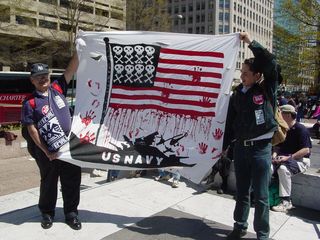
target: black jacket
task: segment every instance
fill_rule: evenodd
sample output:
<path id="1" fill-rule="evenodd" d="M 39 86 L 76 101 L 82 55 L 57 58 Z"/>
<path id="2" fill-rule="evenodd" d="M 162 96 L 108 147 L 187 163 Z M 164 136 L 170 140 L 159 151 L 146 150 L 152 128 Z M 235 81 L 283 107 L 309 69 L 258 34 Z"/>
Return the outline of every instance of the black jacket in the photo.
<path id="1" fill-rule="evenodd" d="M 279 75 L 277 65 L 272 54 L 257 42 L 253 41 L 249 46 L 258 62 L 264 77 L 264 80 L 262 84 L 256 83 L 244 94 L 241 90 L 243 86 L 240 84 L 235 90 L 230 100 L 228 110 L 224 138 L 223 149 L 225 150 L 232 140 L 236 139 L 241 141 L 251 139 L 257 137 L 266 133 L 275 131 L 277 128 L 277 123 L 274 117 L 274 106 L 276 102 L 276 91 L 279 84 Z"/>

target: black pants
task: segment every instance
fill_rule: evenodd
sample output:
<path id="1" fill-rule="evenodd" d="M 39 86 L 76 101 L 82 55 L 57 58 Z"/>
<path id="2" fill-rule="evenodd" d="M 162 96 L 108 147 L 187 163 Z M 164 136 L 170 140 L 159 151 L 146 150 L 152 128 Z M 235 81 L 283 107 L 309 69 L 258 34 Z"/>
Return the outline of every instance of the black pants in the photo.
<path id="1" fill-rule="evenodd" d="M 77 166 L 60 160 L 56 160 L 50 161 L 44 153 L 37 147 L 35 152 L 36 158 L 36 162 L 39 168 L 40 172 L 41 181 L 40 186 L 40 194 L 38 207 L 42 213 L 50 214 L 51 216 L 55 216 L 55 210 L 57 198 L 58 188 L 58 178 L 60 177 L 62 192 L 64 213 L 67 214 L 71 212 L 78 213 L 77 208 L 79 204 L 80 198 L 81 170 L 81 168 Z"/>

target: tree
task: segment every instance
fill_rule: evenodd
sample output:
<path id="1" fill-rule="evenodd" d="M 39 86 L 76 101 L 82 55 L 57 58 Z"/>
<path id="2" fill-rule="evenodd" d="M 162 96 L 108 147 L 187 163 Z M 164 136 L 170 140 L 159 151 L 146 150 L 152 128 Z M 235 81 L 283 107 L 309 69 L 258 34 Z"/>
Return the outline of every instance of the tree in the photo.
<path id="1" fill-rule="evenodd" d="M 127 1 L 127 30 L 131 30 L 154 31 L 170 31 L 171 18 L 167 11 L 167 1 L 163 0 L 137 0 L 135 1 Z"/>
<path id="2" fill-rule="evenodd" d="M 5 13 L 0 17 L 0 63 L 13 66 L 13 69 L 21 70 L 27 61 L 32 64 L 36 61 L 49 62 L 51 67 L 60 68 L 65 67 L 68 60 L 72 54 L 77 30 L 81 29 L 89 31 L 95 31 L 106 30 L 110 16 L 115 15 L 118 19 L 123 21 L 123 12 L 120 10 L 122 6 L 116 7 L 105 11 L 102 3 L 97 7 L 99 1 L 87 0 L 43 0 L 39 1 L 39 5 L 43 3 L 47 4 L 46 10 L 35 10 L 34 7 L 38 3 L 31 2 L 27 0 L 12 0 L 0 5 L 0 10 Z M 21 31 L 21 26 L 25 26 L 27 33 Z M 42 17 L 36 20 L 35 14 L 40 14 Z M 5 33 L 10 30 L 11 35 L 2 35 L 1 33 Z M 29 5 L 33 5 L 30 9 Z"/>
<path id="3" fill-rule="evenodd" d="M 314 78 L 314 84 L 320 84 L 320 4 L 318 0 L 303 0 L 299 1 L 293 0 L 284 0 L 281 5 L 281 13 L 282 17 L 287 19 L 289 24 L 298 25 L 297 31 L 294 32 L 295 37 L 294 41 L 296 45 L 299 49 L 299 65 L 296 67 L 300 67 L 302 75 L 311 74 Z"/>

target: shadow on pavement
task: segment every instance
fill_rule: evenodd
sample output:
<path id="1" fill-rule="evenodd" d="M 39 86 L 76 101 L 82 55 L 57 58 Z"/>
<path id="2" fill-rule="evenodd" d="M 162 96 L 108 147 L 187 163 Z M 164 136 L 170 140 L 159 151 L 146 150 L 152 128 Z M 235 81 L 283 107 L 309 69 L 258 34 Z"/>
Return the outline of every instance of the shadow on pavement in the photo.
<path id="1" fill-rule="evenodd" d="M 206 219 L 202 219 L 187 213 L 182 212 L 174 209 L 169 208 L 150 217 L 146 218 L 135 224 L 115 233 L 103 238 L 103 240 L 114 240 L 131 239 L 148 240 L 155 239 L 160 240 L 171 239 L 169 240 L 178 239 L 212 240 L 225 239 L 227 235 L 232 229 L 231 227 L 212 221 Z M 255 239 L 255 234 L 248 233 L 246 237 L 241 239 Z"/>
<path id="2" fill-rule="evenodd" d="M 130 224 L 134 223 L 143 219 L 143 217 L 131 217 L 120 215 L 84 210 L 79 209 L 79 216 L 82 223 L 111 223 L 116 224 L 119 228 L 124 228 Z M 6 223 L 8 224 L 19 225 L 30 222 L 39 222 L 40 225 L 41 215 L 38 209 L 37 205 L 35 205 L 30 207 L 19 209 L 0 215 L 0 222 Z M 54 222 L 64 222 L 64 214 L 62 208 L 57 207 Z"/>

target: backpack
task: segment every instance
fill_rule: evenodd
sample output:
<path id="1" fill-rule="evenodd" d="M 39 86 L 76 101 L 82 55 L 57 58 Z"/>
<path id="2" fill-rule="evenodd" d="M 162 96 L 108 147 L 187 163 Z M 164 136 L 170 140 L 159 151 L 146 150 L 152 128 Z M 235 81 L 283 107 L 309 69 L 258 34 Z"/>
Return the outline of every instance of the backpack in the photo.
<path id="1" fill-rule="evenodd" d="M 281 200 L 279 196 L 279 182 L 278 178 L 272 178 L 269 187 L 269 204 L 270 208 L 279 204 Z"/>
<path id="2" fill-rule="evenodd" d="M 27 144 L 27 148 L 30 155 L 34 158 L 35 158 L 35 150 L 37 147 L 29 133 L 28 129 L 26 125 L 22 125 L 21 132 L 22 135 L 25 140 L 26 140 Z M 36 105 L 35 103 L 35 99 L 33 95 L 30 96 L 30 97 L 25 100 L 30 104 L 30 105 L 32 109 L 35 109 Z"/>
<path id="3" fill-rule="evenodd" d="M 282 116 L 281 111 L 277 105 L 275 107 L 274 113 L 274 117 L 278 125 L 278 127 L 273 136 L 271 142 L 273 146 L 277 145 L 285 141 L 286 136 L 289 129 L 289 127 L 287 123 L 285 121 Z"/>

